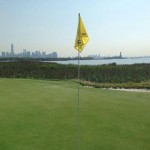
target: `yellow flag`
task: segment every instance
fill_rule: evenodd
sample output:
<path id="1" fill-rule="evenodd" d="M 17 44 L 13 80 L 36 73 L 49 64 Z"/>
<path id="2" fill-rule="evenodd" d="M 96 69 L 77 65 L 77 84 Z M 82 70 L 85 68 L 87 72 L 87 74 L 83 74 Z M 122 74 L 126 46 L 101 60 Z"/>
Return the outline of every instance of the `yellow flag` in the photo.
<path id="1" fill-rule="evenodd" d="M 75 43 L 75 49 L 76 49 L 80 52 L 82 52 L 83 49 L 87 43 L 89 39 L 88 35 L 85 28 L 81 18 L 79 13 L 79 19 L 77 33 Z"/>

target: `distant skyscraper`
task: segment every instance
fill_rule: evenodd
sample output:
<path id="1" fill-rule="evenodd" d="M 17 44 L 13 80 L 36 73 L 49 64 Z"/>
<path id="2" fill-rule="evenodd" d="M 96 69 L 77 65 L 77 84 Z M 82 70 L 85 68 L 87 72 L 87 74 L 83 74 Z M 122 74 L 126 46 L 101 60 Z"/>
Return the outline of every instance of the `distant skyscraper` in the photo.
<path id="1" fill-rule="evenodd" d="M 10 57 L 9 52 L 6 52 L 6 57 Z"/>
<path id="2" fill-rule="evenodd" d="M 4 51 L 3 53 L 2 51 L 2 57 L 4 58 L 6 56 Z"/>
<path id="3" fill-rule="evenodd" d="M 10 56 L 13 57 L 14 57 L 14 47 L 12 43 L 11 45 L 11 49 Z"/>
<path id="4" fill-rule="evenodd" d="M 57 53 L 56 52 L 52 52 L 51 55 L 52 58 L 57 58 Z"/>

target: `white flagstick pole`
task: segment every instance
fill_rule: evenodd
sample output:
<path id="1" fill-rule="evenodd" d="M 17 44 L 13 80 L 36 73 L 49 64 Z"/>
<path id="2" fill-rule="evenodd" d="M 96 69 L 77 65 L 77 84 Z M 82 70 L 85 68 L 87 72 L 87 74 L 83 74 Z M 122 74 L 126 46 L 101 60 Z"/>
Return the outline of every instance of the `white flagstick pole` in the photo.
<path id="1" fill-rule="evenodd" d="M 81 149 L 80 148 L 80 53 L 78 50 L 78 96 L 77 109 L 77 150 Z"/>

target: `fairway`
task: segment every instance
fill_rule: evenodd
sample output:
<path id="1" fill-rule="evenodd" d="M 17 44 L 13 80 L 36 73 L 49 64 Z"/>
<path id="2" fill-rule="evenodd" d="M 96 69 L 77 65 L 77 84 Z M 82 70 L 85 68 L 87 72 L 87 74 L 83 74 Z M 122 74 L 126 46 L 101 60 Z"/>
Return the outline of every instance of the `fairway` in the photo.
<path id="1" fill-rule="evenodd" d="M 21 79 L 1 79 L 0 80 L 0 150 L 76 150 L 77 124 L 77 83 L 70 81 L 49 81 L 43 80 Z M 115 91 L 83 87 L 81 86 L 80 98 L 81 104 L 81 130 L 80 128 L 81 136 L 81 150 L 150 150 L 150 93 L 131 92 L 121 91 Z"/>

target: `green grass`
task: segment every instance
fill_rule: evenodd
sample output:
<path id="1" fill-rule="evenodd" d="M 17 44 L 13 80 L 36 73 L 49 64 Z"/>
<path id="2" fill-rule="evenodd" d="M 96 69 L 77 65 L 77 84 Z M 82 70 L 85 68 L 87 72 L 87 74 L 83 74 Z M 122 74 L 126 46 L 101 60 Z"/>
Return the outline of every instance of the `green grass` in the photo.
<path id="1" fill-rule="evenodd" d="M 77 122 L 76 124 L 77 104 L 77 85 L 75 82 L 67 81 L 53 81 L 37 80 L 15 79 L 0 79 L 0 150 L 76 150 Z M 81 150 L 150 150 L 150 93 L 141 93 L 131 92 L 115 91 L 82 87 L 81 88 Z"/>

